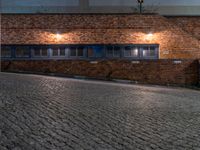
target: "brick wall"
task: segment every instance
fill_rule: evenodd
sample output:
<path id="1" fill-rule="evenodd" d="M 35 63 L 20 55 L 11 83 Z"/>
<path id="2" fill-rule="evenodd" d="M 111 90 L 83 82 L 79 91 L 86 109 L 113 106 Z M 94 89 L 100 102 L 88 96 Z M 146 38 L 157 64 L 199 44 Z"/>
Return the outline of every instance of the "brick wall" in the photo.
<path id="1" fill-rule="evenodd" d="M 200 85 L 200 60 L 198 61 L 199 63 L 199 87 Z"/>
<path id="2" fill-rule="evenodd" d="M 96 63 L 84 60 L 59 60 L 55 61 L 51 60 L 41 60 L 23 61 L 18 60 L 14 61 L 2 61 L 2 71 L 26 71 L 30 72 L 51 73 L 56 73 L 73 76 L 75 75 L 91 77 L 101 79 L 126 79 L 139 82 L 139 83 L 158 84 L 166 85 L 167 84 L 190 85 L 198 84 L 199 78 L 199 62 L 192 60 L 182 60 L 181 62 L 172 60 L 142 61 L 139 62 L 135 61 L 134 62 L 127 60 L 101 60 Z"/>
<path id="3" fill-rule="evenodd" d="M 167 18 L 157 15 L 149 15 L 117 14 L 113 15 L 105 14 L 99 14 L 93 15 L 89 14 L 81 15 L 66 15 L 62 14 L 58 15 L 15 15 L 8 15 L 4 14 L 2 17 L 2 36 L 1 38 L 2 44 L 160 44 L 160 59 L 191 58 L 200 58 L 200 42 L 197 38 L 190 34 L 186 32 L 181 28 L 179 26 L 172 23 Z M 62 38 L 58 39 L 56 36 L 57 31 L 61 34 Z M 153 33 L 153 36 L 149 36 L 148 33 Z"/>
<path id="4" fill-rule="evenodd" d="M 198 39 L 200 40 L 200 16 L 193 17 L 189 17 L 185 16 L 186 17 L 180 16 L 176 17 L 168 17 L 168 19 L 188 33 L 192 35 Z"/>

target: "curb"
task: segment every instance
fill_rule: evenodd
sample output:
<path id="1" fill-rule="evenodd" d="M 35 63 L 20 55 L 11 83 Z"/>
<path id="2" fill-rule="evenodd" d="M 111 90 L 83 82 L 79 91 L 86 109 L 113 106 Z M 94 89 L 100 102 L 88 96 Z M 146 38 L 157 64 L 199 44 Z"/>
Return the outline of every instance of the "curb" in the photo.
<path id="1" fill-rule="evenodd" d="M 69 75 L 58 73 L 45 73 L 37 72 L 15 71 L 2 71 L 2 73 L 14 73 L 27 74 L 40 75 L 56 77 L 70 78 L 75 79 L 86 80 L 101 81 L 105 81 L 117 83 L 139 85 L 156 86 L 171 87 L 184 88 L 200 91 L 200 85 L 193 86 L 187 85 L 176 85 L 168 84 L 164 85 L 154 84 L 147 84 L 136 81 L 129 80 L 117 79 L 113 79 L 99 78 L 83 76 L 75 75 Z"/>

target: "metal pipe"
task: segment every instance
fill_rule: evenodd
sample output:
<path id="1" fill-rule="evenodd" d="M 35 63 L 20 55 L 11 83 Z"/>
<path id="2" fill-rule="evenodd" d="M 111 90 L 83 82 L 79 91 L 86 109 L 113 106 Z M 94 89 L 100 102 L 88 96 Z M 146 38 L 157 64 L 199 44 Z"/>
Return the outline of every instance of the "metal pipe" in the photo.
<path id="1" fill-rule="evenodd" d="M 144 0 L 138 0 L 138 2 L 140 5 L 140 15 L 142 12 L 142 5 L 144 2 Z"/>

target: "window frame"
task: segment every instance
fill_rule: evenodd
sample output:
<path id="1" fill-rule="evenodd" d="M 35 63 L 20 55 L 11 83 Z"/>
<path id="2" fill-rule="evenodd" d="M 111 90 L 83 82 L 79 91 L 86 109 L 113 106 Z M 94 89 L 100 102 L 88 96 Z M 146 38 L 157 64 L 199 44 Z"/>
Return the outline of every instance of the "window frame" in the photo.
<path id="1" fill-rule="evenodd" d="M 127 59 L 138 60 L 159 59 L 159 44 L 84 44 L 86 45 L 76 44 L 78 45 L 72 44 L 67 45 L 65 44 L 61 44 L 41 45 L 12 45 L 4 44 L 6 45 L 1 45 L 3 49 L 3 47 L 7 47 L 11 50 L 11 54 L 7 57 L 0 56 L 2 57 L 0 58 L 7 59 L 13 59 L 11 60 L 18 59 L 37 59 L 35 60 L 42 59 L 94 59 Z M 154 56 L 143 55 L 143 51 L 145 50 L 145 45 L 150 50 L 154 50 Z M 21 48 L 27 50 L 26 55 L 22 56 L 23 55 L 17 55 L 17 50 Z M 125 55 L 125 48 L 129 46 L 132 50 L 130 51 L 131 56 Z M 134 47 L 138 49 L 138 55 L 136 58 L 133 54 L 133 51 Z M 52 54 L 52 50 L 56 48 L 57 50 L 58 48 L 58 55 L 53 56 Z M 82 48 L 82 52 L 80 54 L 82 53 L 84 55 L 78 56 L 78 48 Z M 91 48 L 93 52 L 93 55 L 89 56 L 88 53 L 88 49 Z M 72 52 L 72 48 L 74 48 L 75 52 L 75 56 L 71 56 Z M 36 50 L 40 51 L 39 54 L 41 55 L 35 55 Z M 119 48 L 119 52 L 117 52 L 114 55 L 114 51 Z M 42 50 L 44 51 L 45 50 L 46 55 L 42 55 Z M 66 55 L 61 55 L 61 50 L 63 50 L 62 54 L 66 53 L 64 54 Z M 110 49 L 110 53 L 108 53 L 108 49 Z"/>

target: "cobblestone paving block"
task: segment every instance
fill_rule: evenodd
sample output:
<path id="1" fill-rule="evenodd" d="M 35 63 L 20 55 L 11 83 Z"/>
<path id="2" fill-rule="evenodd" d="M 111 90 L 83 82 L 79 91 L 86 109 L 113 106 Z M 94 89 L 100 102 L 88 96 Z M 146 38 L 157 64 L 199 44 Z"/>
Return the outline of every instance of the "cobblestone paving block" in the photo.
<path id="1" fill-rule="evenodd" d="M 94 150 L 182 150 L 200 150 L 200 92 L 192 90 L 179 88 L 169 88 L 153 86 L 144 86 L 93 81 L 89 81 L 70 79 L 51 77 L 31 75 L 0 73 L 0 150 Z"/>

